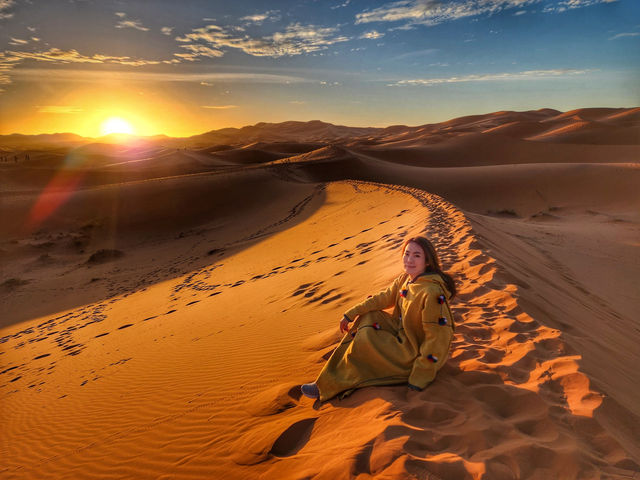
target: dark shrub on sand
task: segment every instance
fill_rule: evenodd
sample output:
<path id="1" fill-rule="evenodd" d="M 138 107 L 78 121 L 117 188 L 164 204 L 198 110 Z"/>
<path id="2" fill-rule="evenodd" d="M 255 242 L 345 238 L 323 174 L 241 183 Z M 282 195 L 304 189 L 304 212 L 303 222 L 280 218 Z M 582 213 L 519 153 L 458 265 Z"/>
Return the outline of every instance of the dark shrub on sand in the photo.
<path id="1" fill-rule="evenodd" d="M 89 264 L 99 264 L 118 259 L 124 255 L 122 251 L 114 249 L 102 249 L 97 251 L 91 255 L 87 262 Z"/>
<path id="2" fill-rule="evenodd" d="M 29 282 L 28 280 L 24 280 L 16 278 L 11 278 L 1 283 L 1 287 L 6 290 L 13 290 L 21 286 L 28 284 Z"/>

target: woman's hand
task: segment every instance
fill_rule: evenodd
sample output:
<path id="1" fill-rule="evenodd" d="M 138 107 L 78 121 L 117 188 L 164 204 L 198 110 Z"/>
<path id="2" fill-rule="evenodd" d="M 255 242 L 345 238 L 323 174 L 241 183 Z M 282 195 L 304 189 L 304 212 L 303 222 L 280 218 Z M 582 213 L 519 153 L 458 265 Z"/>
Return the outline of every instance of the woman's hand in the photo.
<path id="1" fill-rule="evenodd" d="M 341 333 L 346 333 L 349 329 L 349 323 L 352 321 L 345 315 L 344 315 L 340 322 L 340 329 Z"/>

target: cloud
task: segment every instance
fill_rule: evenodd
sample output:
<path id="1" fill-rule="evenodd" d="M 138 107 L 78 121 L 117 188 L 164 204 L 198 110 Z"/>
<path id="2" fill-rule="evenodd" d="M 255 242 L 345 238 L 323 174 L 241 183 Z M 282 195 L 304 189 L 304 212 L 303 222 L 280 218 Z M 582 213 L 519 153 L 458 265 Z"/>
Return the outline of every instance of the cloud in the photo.
<path id="1" fill-rule="evenodd" d="M 83 109 L 78 107 L 72 106 L 37 106 L 38 110 L 37 113 L 58 114 L 72 114 L 79 113 L 83 111 Z"/>
<path id="2" fill-rule="evenodd" d="M 87 69 L 53 69 L 31 68 L 22 68 L 12 71 L 13 76 L 25 78 L 34 78 L 41 82 L 45 80 L 50 81 L 59 81 L 102 82 L 106 79 L 111 80 L 148 82 L 152 81 L 159 82 L 193 82 L 197 83 L 206 82 L 229 83 L 264 83 L 279 84 L 302 83 L 321 83 L 314 80 L 287 75 L 256 73 L 240 73 L 236 72 L 214 73 L 177 73 L 122 71 L 111 71 L 107 72 Z"/>
<path id="3" fill-rule="evenodd" d="M 395 28 L 409 29 L 419 25 L 431 26 L 468 17 L 483 15 L 492 15 L 505 10 L 517 8 L 520 10 L 514 15 L 521 15 L 527 12 L 521 8 L 529 5 L 538 3 L 542 0 L 461 0 L 453 1 L 431 0 L 402 0 L 387 4 L 377 8 L 356 14 L 356 24 L 361 24 L 375 22 L 403 22 L 403 26 Z M 618 0 L 563 0 L 545 7 L 544 12 L 559 12 L 569 9 L 580 8 L 601 3 L 612 3 Z"/>
<path id="4" fill-rule="evenodd" d="M 236 105 L 225 105 L 215 106 L 207 105 L 203 105 L 202 108 L 211 109 L 229 109 L 238 108 L 238 106 Z"/>
<path id="5" fill-rule="evenodd" d="M 215 85 L 214 84 L 209 82 L 202 81 L 201 80 L 200 85 L 207 86 L 211 87 Z"/>
<path id="6" fill-rule="evenodd" d="M 332 9 L 336 9 L 341 8 L 348 6 L 351 0 L 347 0 L 342 3 L 334 6 L 329 7 Z"/>
<path id="7" fill-rule="evenodd" d="M 8 11 L 11 6 L 15 3 L 13 0 L 0 0 L 0 20 L 3 19 L 13 18 L 13 13 L 9 12 Z"/>
<path id="8" fill-rule="evenodd" d="M 273 22 L 281 20 L 280 12 L 277 10 L 271 10 L 264 13 L 251 15 L 239 18 L 247 24 L 253 24 L 260 25 L 268 20 Z"/>
<path id="9" fill-rule="evenodd" d="M 359 38 L 362 39 L 377 39 L 382 37 L 386 34 L 378 32 L 375 30 L 371 30 L 373 31 L 366 32 L 362 34 Z"/>
<path id="10" fill-rule="evenodd" d="M 253 38 L 247 35 L 239 36 L 231 32 L 229 28 L 225 28 L 215 25 L 210 25 L 192 30 L 192 32 L 181 37 L 176 37 L 177 41 L 192 45 L 198 45 L 197 41 L 203 43 L 215 50 L 232 49 L 238 49 L 249 55 L 274 57 L 293 56 L 325 49 L 330 45 L 340 42 L 349 41 L 348 37 L 336 35 L 338 29 L 331 27 L 320 27 L 312 25 L 304 25 L 295 23 L 286 27 L 284 31 L 260 38 Z M 196 50 L 192 50 L 192 54 L 199 55 Z"/>
<path id="11" fill-rule="evenodd" d="M 168 36 L 171 35 L 172 32 L 175 27 L 163 27 L 162 26 L 161 31 L 163 34 Z"/>
<path id="12" fill-rule="evenodd" d="M 150 60 L 136 60 L 126 56 L 119 57 L 97 54 L 90 56 L 83 55 L 74 49 L 68 50 L 63 50 L 56 48 L 51 48 L 47 51 L 41 52 L 26 52 L 8 51 L 4 54 L 9 54 L 14 61 L 30 60 L 43 61 L 66 64 L 67 63 L 105 63 L 126 65 L 133 66 L 152 65 L 161 63 L 160 61 Z"/>
<path id="13" fill-rule="evenodd" d="M 10 40 L 9 44 L 12 45 L 23 45 L 28 43 L 28 40 L 19 39 L 12 37 L 10 37 L 11 42 Z"/>
<path id="14" fill-rule="evenodd" d="M 299 105 L 303 105 L 308 103 L 306 101 L 292 100 L 294 101 L 289 101 L 290 104 Z"/>
<path id="15" fill-rule="evenodd" d="M 192 54 L 173 54 L 176 56 L 186 57 L 189 56 L 193 58 L 200 56 L 213 58 L 222 56 L 225 54 L 223 52 L 204 45 L 196 44 L 188 44 L 184 45 L 180 45 L 180 47 L 189 50 Z"/>
<path id="16" fill-rule="evenodd" d="M 363 12 L 356 15 L 356 24 L 376 22 L 405 22 L 405 26 L 424 25 L 430 26 L 467 17 L 485 14 L 493 14 L 508 8 L 522 7 L 524 5 L 536 2 L 540 0 L 467 0 L 452 2 L 442 2 L 438 0 L 404 0 L 402 1 L 394 2 L 372 10 Z"/>
<path id="17" fill-rule="evenodd" d="M 559 69 L 554 69 L 550 70 L 535 70 L 512 73 L 504 73 L 457 76 L 446 78 L 436 78 L 418 79 L 402 80 L 386 86 L 428 86 L 451 83 L 515 80 L 527 80 L 552 77 L 555 78 L 587 74 L 590 70 Z"/>
<path id="18" fill-rule="evenodd" d="M 543 13 L 560 13 L 569 10 L 591 6 L 596 4 L 607 3 L 614 3 L 619 0 L 564 0 L 559 2 L 555 5 L 548 5 L 543 9 Z"/>
<path id="19" fill-rule="evenodd" d="M 636 32 L 631 32 L 633 33 L 621 33 L 609 38 L 609 40 L 614 40 L 620 38 L 627 37 L 631 37 L 640 36 L 640 33 Z"/>
<path id="20" fill-rule="evenodd" d="M 115 12 L 115 15 L 122 19 L 116 24 L 116 28 L 122 29 L 123 28 L 131 28 L 136 29 L 142 31 L 149 31 L 149 28 L 145 27 L 141 24 L 140 20 L 134 20 L 126 18 L 126 13 L 122 12 Z"/>

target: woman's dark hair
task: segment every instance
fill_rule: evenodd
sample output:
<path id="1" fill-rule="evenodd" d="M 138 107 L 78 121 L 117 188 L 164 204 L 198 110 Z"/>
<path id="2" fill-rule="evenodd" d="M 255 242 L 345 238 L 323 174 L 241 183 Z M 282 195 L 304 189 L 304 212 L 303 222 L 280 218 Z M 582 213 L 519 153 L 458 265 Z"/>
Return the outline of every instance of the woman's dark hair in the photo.
<path id="1" fill-rule="evenodd" d="M 419 236 L 415 237 L 412 237 L 405 241 L 402 250 L 402 256 L 406 248 L 409 243 L 414 243 L 421 247 L 421 248 L 425 254 L 425 258 L 427 265 L 425 272 L 430 273 L 438 273 L 442 278 L 447 288 L 451 293 L 452 298 L 456 295 L 457 291 L 454 279 L 449 274 L 444 272 L 441 268 L 438 256 L 434 246 L 427 238 Z"/>

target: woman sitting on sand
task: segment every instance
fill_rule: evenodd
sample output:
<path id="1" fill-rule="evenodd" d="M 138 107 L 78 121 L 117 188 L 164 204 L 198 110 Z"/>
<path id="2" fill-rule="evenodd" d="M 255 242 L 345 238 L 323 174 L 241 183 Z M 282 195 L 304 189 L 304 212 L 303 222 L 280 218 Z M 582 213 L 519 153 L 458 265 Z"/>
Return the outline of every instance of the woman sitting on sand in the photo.
<path id="1" fill-rule="evenodd" d="M 406 383 L 411 390 L 422 390 L 433 380 L 447 358 L 454 327 L 453 319 L 448 302 L 456 293 L 455 284 L 451 276 L 441 270 L 436 252 L 430 241 L 423 237 L 415 237 L 407 240 L 402 248 L 404 271 L 387 289 L 374 295 L 347 311 L 340 323 L 340 330 L 346 334 L 323 368 L 315 382 L 302 385 L 301 390 L 305 396 L 325 401 L 339 394 L 345 396 L 355 389 L 367 386 Z M 392 315 L 381 310 L 393 307 Z M 349 330 L 349 325 L 353 320 L 355 325 Z"/>

